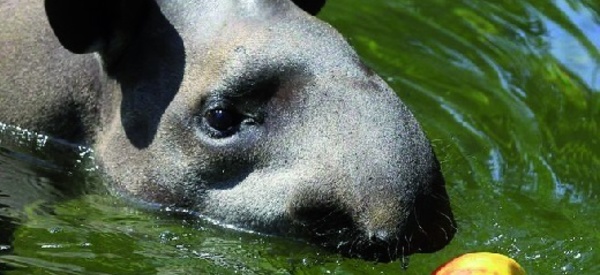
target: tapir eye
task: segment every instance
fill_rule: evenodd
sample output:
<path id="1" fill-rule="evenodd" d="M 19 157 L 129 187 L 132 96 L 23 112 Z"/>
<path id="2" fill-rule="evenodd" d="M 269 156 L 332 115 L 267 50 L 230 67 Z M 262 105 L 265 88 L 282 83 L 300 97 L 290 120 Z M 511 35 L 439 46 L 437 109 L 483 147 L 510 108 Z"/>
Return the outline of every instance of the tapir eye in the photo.
<path id="1" fill-rule="evenodd" d="M 204 115 L 204 120 L 207 126 L 211 128 L 211 135 L 216 138 L 220 138 L 230 136 L 238 130 L 239 126 L 246 117 L 233 110 L 221 108 L 217 108 L 206 111 Z"/>

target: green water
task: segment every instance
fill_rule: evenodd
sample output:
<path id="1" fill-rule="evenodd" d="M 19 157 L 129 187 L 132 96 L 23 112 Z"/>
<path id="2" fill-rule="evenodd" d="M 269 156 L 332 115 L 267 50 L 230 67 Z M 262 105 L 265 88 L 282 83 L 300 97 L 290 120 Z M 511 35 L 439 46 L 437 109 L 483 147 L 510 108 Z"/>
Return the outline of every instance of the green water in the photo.
<path id="1" fill-rule="evenodd" d="M 12 247 L 0 246 L 0 270 L 5 269 L 7 274 L 322 274 L 428 274 L 442 263 L 460 254 L 475 251 L 501 252 L 514 258 L 531 274 L 600 274 L 600 201 L 600 2 L 591 0 L 567 1 L 369 0 L 330 0 L 320 17 L 341 31 L 369 65 L 391 84 L 421 123 L 434 145 L 442 164 L 459 229 L 455 238 L 447 248 L 436 253 L 410 256 L 407 270 L 400 261 L 384 264 L 347 259 L 301 242 L 234 231 L 191 218 L 185 213 L 156 213 L 146 212 L 100 190 L 69 198 L 53 197 L 25 206 L 24 211 L 0 212 L 5 217 L 26 217 L 27 222 L 17 223 Z M 61 181 L 65 186 L 83 184 L 93 186 L 102 184 L 87 153 L 77 151 L 65 153 L 71 160 L 52 165 L 35 162 L 14 153 L 45 157 L 66 149 L 34 139 L 18 143 L 13 134 L 0 134 L 0 179 L 17 181 L 24 186 Z M 34 192 L 53 193 L 33 187 Z"/>

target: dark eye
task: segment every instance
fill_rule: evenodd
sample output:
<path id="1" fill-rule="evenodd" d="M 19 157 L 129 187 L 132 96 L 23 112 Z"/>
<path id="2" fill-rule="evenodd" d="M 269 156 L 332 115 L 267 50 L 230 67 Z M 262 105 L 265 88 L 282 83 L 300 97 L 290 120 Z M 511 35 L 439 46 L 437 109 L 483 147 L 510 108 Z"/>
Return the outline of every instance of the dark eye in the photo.
<path id="1" fill-rule="evenodd" d="M 244 116 L 234 111 L 226 109 L 213 109 L 207 111 L 204 115 L 205 122 L 212 130 L 217 132 L 215 136 L 222 137 L 231 135 L 237 129 L 244 118 Z"/>

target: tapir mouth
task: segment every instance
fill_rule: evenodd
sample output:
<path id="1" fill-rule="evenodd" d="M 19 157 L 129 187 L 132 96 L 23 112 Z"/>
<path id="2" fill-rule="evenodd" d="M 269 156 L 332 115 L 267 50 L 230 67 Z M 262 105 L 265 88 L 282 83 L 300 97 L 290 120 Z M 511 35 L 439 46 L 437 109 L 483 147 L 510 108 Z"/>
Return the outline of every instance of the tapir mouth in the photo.
<path id="1" fill-rule="evenodd" d="M 414 253 L 431 253 L 439 250 L 446 246 L 452 239 L 457 229 L 456 224 L 449 206 L 447 197 L 440 195 L 435 194 L 419 197 L 415 202 L 413 209 L 405 220 L 399 222 L 397 226 L 390 229 L 366 230 L 348 213 L 341 209 L 333 209 L 325 207 L 316 207 L 302 211 L 310 211 L 311 219 L 303 220 L 300 225 L 303 228 L 309 242 L 317 244 L 327 249 L 348 257 L 380 262 L 388 262 L 403 259 Z M 303 213 L 297 213 L 303 216 L 309 214 Z"/>

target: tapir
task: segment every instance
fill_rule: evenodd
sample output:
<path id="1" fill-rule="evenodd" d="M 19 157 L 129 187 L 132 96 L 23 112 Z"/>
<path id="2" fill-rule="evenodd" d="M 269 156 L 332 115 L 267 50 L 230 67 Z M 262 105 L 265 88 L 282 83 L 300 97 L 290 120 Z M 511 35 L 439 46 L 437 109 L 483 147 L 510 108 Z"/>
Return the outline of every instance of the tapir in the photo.
<path id="1" fill-rule="evenodd" d="M 343 255 L 373 260 L 388 261 L 419 252 L 434 252 L 444 247 L 454 237 L 456 227 L 440 166 L 430 143 L 413 115 L 384 81 L 362 63 L 356 53 L 335 29 L 314 17 L 326 1 L 288 0 L 1 0 L 0 8 L 0 121 L 39 132 L 73 143 L 92 147 L 107 183 L 115 194 L 151 205 L 171 206 L 193 211 L 220 223 L 267 234 L 285 236 L 321 245 Z"/>

